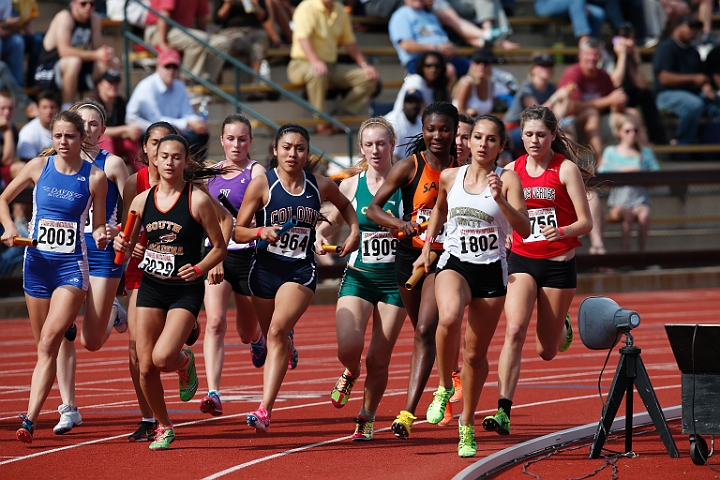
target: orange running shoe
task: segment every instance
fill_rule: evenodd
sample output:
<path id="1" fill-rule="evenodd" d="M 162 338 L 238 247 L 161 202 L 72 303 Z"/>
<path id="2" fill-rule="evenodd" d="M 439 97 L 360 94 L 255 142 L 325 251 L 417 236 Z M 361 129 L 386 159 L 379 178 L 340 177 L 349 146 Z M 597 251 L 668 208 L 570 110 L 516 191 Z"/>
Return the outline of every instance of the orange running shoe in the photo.
<path id="1" fill-rule="evenodd" d="M 455 392 L 451 398 L 450 398 L 449 402 L 455 403 L 461 401 L 463 398 L 462 385 L 460 376 L 459 372 L 452 372 L 452 379 Z"/>

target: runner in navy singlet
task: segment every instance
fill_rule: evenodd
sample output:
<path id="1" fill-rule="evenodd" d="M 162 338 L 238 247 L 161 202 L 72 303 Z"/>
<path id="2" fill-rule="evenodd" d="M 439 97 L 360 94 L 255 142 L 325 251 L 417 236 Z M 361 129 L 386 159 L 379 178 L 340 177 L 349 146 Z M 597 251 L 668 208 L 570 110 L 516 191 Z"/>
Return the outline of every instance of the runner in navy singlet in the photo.
<path id="1" fill-rule="evenodd" d="M 30 236 L 38 241 L 37 247 L 26 249 L 23 278 L 29 316 L 38 350 L 37 362 L 33 373 L 27 415 L 21 415 L 23 422 L 15 436 L 24 443 L 32 443 L 35 422 L 54 382 L 57 370 L 61 367 L 57 358 L 65 333 L 74 321 L 83 303 L 88 287 L 88 269 L 84 229 L 90 203 L 95 201 L 97 214 L 93 221 L 92 237 L 98 248 L 104 248 L 108 240 L 105 225 L 105 201 L 107 190 L 107 177 L 100 169 L 82 159 L 81 149 L 85 135 L 83 119 L 75 112 L 63 112 L 55 116 L 51 124 L 53 147 L 57 155 L 36 158 L 27 163 L 18 175 L 0 196 L 0 220 L 5 230 L 1 238 L 6 245 L 11 246 L 13 237 L 19 235 L 10 216 L 8 204 L 27 186 L 34 183 L 33 217 L 30 223 Z M 61 390 L 61 397 L 68 410 L 77 412 L 77 407 L 67 391 Z"/>
<path id="2" fill-rule="evenodd" d="M 276 135 L 273 147 L 277 167 L 253 179 L 247 190 L 237 218 L 234 236 L 235 242 L 244 243 L 261 240 L 271 244 L 264 248 L 257 248 L 251 268 L 250 283 L 253 302 L 268 348 L 264 378 L 263 399 L 257 411 L 247 415 L 246 422 L 258 432 L 265 432 L 269 428 L 271 412 L 288 366 L 289 334 L 312 300 L 317 280 L 314 253 L 315 227 L 320 218 L 320 205 L 326 200 L 334 204 L 350 227 L 351 233 L 342 245 L 341 257 L 357 249 L 359 242 L 358 219 L 350 202 L 331 179 L 306 171 L 309 164 L 309 135 L 306 129 L 298 125 L 289 124 L 281 127 Z M 276 233 L 284 223 L 294 218 L 298 221 L 297 226 L 281 236 Z M 252 220 L 257 211 L 256 226 L 251 227 Z M 276 297 L 283 300 L 276 303 Z"/>

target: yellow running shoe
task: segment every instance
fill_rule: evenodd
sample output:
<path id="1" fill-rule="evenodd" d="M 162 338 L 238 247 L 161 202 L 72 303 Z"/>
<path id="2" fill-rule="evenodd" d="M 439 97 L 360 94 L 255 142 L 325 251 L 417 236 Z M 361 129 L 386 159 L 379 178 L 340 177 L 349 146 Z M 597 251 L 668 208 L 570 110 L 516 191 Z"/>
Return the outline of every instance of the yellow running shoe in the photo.
<path id="1" fill-rule="evenodd" d="M 393 423 L 391 428 L 396 437 L 403 440 L 409 437 L 414 420 L 418 418 L 408 411 L 402 410 L 397 417 Z"/>

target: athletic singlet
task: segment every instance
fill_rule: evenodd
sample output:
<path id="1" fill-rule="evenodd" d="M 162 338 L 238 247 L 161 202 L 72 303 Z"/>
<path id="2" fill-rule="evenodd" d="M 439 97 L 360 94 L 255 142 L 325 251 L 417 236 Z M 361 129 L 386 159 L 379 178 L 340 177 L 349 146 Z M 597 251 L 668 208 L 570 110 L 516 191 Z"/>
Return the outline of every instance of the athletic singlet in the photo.
<path id="1" fill-rule="evenodd" d="M 414 221 L 419 224 L 429 220 L 432 209 L 435 205 L 439 189 L 439 180 L 441 172 L 433 169 L 428 165 L 423 152 L 413 155 L 415 166 L 415 174 L 411 181 L 400 189 L 403 203 L 403 221 Z M 404 239 L 400 241 L 401 245 L 420 249 L 424 246 L 426 233 L 424 231 L 418 236 L 414 236 L 410 239 Z M 432 250 L 443 250 L 444 227 L 436 237 L 436 242 L 432 245 Z M 456 159 L 452 157 L 451 164 L 446 168 L 451 168 L 459 166 Z"/>
<path id="2" fill-rule="evenodd" d="M 514 170 L 520 177 L 531 225 L 531 234 L 527 239 L 523 239 L 517 232 L 513 232 L 513 241 L 512 252 L 530 258 L 552 258 L 563 254 L 583 244 L 575 237 L 569 237 L 549 243 L 541 233 L 541 226 L 550 225 L 558 227 L 565 227 L 577 221 L 576 211 L 565 187 L 560 180 L 560 167 L 565 158 L 562 154 L 555 154 L 543 173 L 537 177 L 530 176 L 527 172 L 527 155 L 523 155 L 515 161 Z"/>
<path id="3" fill-rule="evenodd" d="M 136 173 L 136 196 L 150 188 L 149 175 L 149 167 L 145 166 Z M 130 272 L 138 269 L 140 261 L 131 256 L 128 265 L 126 272 Z M 143 237 L 145 236 L 144 229 L 141 225 L 140 236 L 137 242 L 142 245 L 147 243 L 145 238 L 143 242 Z M 133 200 L 129 199 L 127 200 L 131 202 Z"/>
<path id="4" fill-rule="evenodd" d="M 262 249 L 257 249 L 256 256 L 260 259 L 270 259 L 286 262 L 293 262 L 303 260 L 314 262 L 315 227 L 319 218 L 321 202 L 320 192 L 314 175 L 309 172 L 303 172 L 305 178 L 303 191 L 296 195 L 291 194 L 285 190 L 277 174 L 277 169 L 272 169 L 265 173 L 269 185 L 268 202 L 256 214 L 257 226 L 280 226 L 292 218 L 296 218 L 298 222 L 296 226 L 286 233 L 274 244 Z"/>
<path id="5" fill-rule="evenodd" d="M 107 182 L 108 186 L 106 201 L 106 216 L 105 223 L 111 226 L 117 226 L 118 201 L 120 194 L 117 184 L 108 178 Z M 108 151 L 101 149 L 96 158 L 92 163 L 102 170 L 104 170 L 107 157 L 110 153 Z M 93 209 L 91 205 L 86 222 L 85 229 L 85 234 L 91 236 L 93 223 L 92 221 Z M 88 240 L 88 248 L 92 248 L 89 237 Z M 112 249 L 112 241 L 106 249 Z"/>
<path id="6" fill-rule="evenodd" d="M 352 199 L 352 204 L 357 214 L 361 239 L 358 249 L 349 256 L 348 265 L 364 271 L 377 271 L 381 270 L 394 271 L 395 254 L 398 240 L 373 222 L 368 219 L 366 215 L 368 207 L 374 197 L 368 189 L 366 171 L 362 171 L 358 176 L 357 188 Z M 401 197 L 399 189 L 388 200 L 383 207 L 386 212 L 396 217 L 400 218 Z"/>
<path id="7" fill-rule="evenodd" d="M 86 50 L 90 50 L 92 43 L 92 16 L 86 22 L 82 23 L 78 22 L 73 16 L 73 28 L 71 32 L 70 47 Z M 60 59 L 57 47 L 49 51 L 45 50 L 44 45 L 38 61 L 39 66 L 51 61 L 55 62 Z"/>
<path id="8" fill-rule="evenodd" d="M 505 246 L 505 240 L 510 228 L 509 222 L 494 199 L 489 186 L 480 194 L 468 193 L 464 188 L 464 180 L 469 166 L 461 166 L 456 178 L 447 196 L 448 216 L 445 226 L 446 234 L 444 245 L 446 254 L 450 254 L 465 262 L 475 264 L 489 264 L 501 259 L 504 273 L 507 269 Z M 501 177 L 503 169 L 498 166 L 494 172 Z"/>
<path id="9" fill-rule="evenodd" d="M 29 237 L 38 240 L 37 248 L 32 251 L 46 258 L 68 260 L 72 259 L 83 260 L 86 256 L 86 246 L 83 231 L 92 198 L 90 191 L 90 175 L 93 164 L 85 161 L 77 173 L 69 175 L 58 172 L 54 165 L 56 156 L 52 155 L 48 158 L 33 192 L 33 212 L 29 227 Z"/>
<path id="10" fill-rule="evenodd" d="M 183 189 L 171 207 L 166 211 L 160 210 L 156 204 L 157 185 L 151 188 L 148 195 L 143 214 L 143 222 L 148 241 L 148 245 L 141 266 L 146 275 L 165 280 L 186 282 L 172 277 L 177 277 L 179 268 L 186 264 L 195 265 L 201 260 L 201 248 L 204 231 L 202 226 L 192 214 L 191 209 L 191 203 L 193 187 L 191 183 L 186 183 Z M 203 278 L 199 277 L 193 282 L 202 282 Z"/>
<path id="11" fill-rule="evenodd" d="M 224 194 L 235 208 L 239 210 L 243 200 L 247 188 L 252 178 L 252 169 L 256 161 L 250 160 L 245 169 L 241 171 L 238 175 L 230 179 L 225 179 L 221 176 L 211 177 L 208 182 L 208 190 L 213 197 L 217 198 L 220 193 Z M 238 244 L 231 238 L 227 247 L 228 250 L 241 250 L 250 248 L 254 248 L 254 241 L 247 244 Z M 225 162 L 219 162 L 215 168 L 222 168 Z M 207 238 L 204 245 L 207 247 L 212 246 Z M 233 218 L 233 224 L 236 219 Z"/>

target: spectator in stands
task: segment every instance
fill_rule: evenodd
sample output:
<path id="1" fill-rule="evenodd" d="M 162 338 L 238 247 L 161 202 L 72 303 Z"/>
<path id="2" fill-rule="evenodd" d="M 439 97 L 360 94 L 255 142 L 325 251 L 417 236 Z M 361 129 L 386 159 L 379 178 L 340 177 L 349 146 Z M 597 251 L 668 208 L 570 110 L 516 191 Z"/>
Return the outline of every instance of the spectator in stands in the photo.
<path id="1" fill-rule="evenodd" d="M 350 89 L 349 93 L 340 101 L 335 114 L 358 115 L 366 105 L 377 87 L 378 75 L 375 69 L 368 63 L 357 45 L 350 18 L 341 3 L 330 0 L 305 0 L 298 5 L 293 16 L 294 29 L 290 63 L 287 68 L 287 75 L 290 82 L 305 85 L 309 101 L 317 110 L 324 111 L 326 94 L 329 88 Z M 342 64 L 337 62 L 339 45 L 344 45 L 348 54 L 357 65 Z M 321 123 L 316 128 L 317 134 L 329 134 L 337 131 L 335 127 L 326 123 Z"/>
<path id="2" fill-rule="evenodd" d="M 582 45 L 589 37 L 600 38 L 600 33 L 605 16 L 605 12 L 603 8 L 599 6 L 587 3 L 586 0 L 535 0 L 534 7 L 535 13 L 540 17 L 565 17 L 569 16 L 573 27 L 575 37 L 578 39 L 578 44 Z"/>
<path id="3" fill-rule="evenodd" d="M 717 40 L 712 33 L 712 21 L 714 0 L 692 0 L 692 5 L 698 7 L 697 17 L 702 24 L 702 34 L 700 44 L 703 45 L 713 46 Z"/>
<path id="4" fill-rule="evenodd" d="M 405 78 L 394 104 L 393 111 L 402 111 L 406 93 L 411 90 L 417 90 L 422 94 L 423 102 L 425 106 L 437 101 L 450 101 L 449 81 L 446 71 L 446 63 L 444 57 L 438 52 L 430 51 L 419 55 L 415 62 L 414 71 L 417 72 L 409 75 Z"/>
<path id="5" fill-rule="evenodd" d="M 494 46 L 504 49 L 514 49 L 520 46 L 516 43 L 512 42 L 506 39 L 512 32 L 507 17 L 500 0 L 477 0 L 472 2 L 468 2 L 463 0 L 435 0 L 433 3 L 433 12 L 440 17 L 437 11 L 439 9 L 451 8 L 458 13 L 460 17 L 467 19 L 475 24 L 480 26 L 482 31 L 482 44 L 476 46 L 483 47 L 489 47 Z"/>
<path id="6" fill-rule="evenodd" d="M 473 118 L 493 112 L 494 102 L 500 85 L 492 79 L 492 64 L 496 62 L 495 56 L 488 49 L 477 49 L 473 54 L 468 74 L 460 78 L 453 96 L 453 103 L 458 109 L 459 113 L 465 113 Z"/>
<path id="7" fill-rule="evenodd" d="M 692 15 L 679 17 L 677 25 L 673 28 L 671 37 L 658 44 L 654 57 L 655 89 L 657 93 L 656 103 L 659 110 L 663 112 L 669 112 L 679 117 L 674 142 L 680 145 L 686 145 L 694 143 L 698 135 L 699 121 L 702 115 L 720 120 L 720 102 L 696 48 L 692 44 L 703 24 Z"/>
<path id="8" fill-rule="evenodd" d="M 120 95 L 121 73 L 114 70 L 107 70 L 97 83 L 96 89 L 87 96 L 99 102 L 105 109 L 107 114 L 105 132 L 98 142 L 99 147 L 123 158 L 135 171 L 143 167 L 137 158 L 140 148 L 140 140 L 143 134 L 142 128 L 138 125 L 126 125 L 126 113 L 127 101 Z"/>
<path id="9" fill-rule="evenodd" d="M 442 54 L 446 60 L 447 75 L 452 85 L 459 76 L 466 75 L 469 65 L 467 59 L 455 56 L 455 45 L 450 41 L 437 16 L 426 9 L 426 2 L 422 0 L 404 0 L 405 4 L 394 12 L 389 21 L 388 30 L 392 42 L 398 54 L 401 63 L 410 73 L 414 73 L 415 60 L 423 52 L 436 51 Z"/>
<path id="10" fill-rule="evenodd" d="M 197 159 L 202 160 L 206 157 L 209 137 L 207 121 L 196 115 L 190 102 L 186 86 L 179 78 L 180 56 L 177 51 L 169 49 L 163 51 L 158 57 L 157 61 L 156 72 L 140 81 L 134 90 L 127 104 L 126 121 L 127 125 L 137 125 L 144 131 L 153 123 L 160 121 L 166 121 L 175 127 L 187 140 L 190 146 L 190 151 Z"/>
<path id="11" fill-rule="evenodd" d="M 569 105 L 569 98 L 571 90 L 575 88 L 575 84 L 569 84 L 564 88 L 558 90 L 555 84 L 550 81 L 554 75 L 554 60 L 548 53 L 539 53 L 533 57 L 527 80 L 523 82 L 515 94 L 513 102 L 503 118 L 510 141 L 510 147 L 519 155 L 525 152 L 521 136 L 520 115 L 525 108 L 536 105 L 542 105 L 552 109 L 556 117 L 560 119 L 566 117 Z M 569 132 L 564 128 L 565 133 Z"/>
<path id="12" fill-rule="evenodd" d="M 24 91 L 22 87 L 18 84 L 10 71 L 9 67 L 4 62 L 0 61 L 0 90 L 6 90 L 10 92 L 16 101 L 16 107 L 24 107 L 26 115 L 29 121 L 37 116 L 37 105 Z"/>
<path id="13" fill-rule="evenodd" d="M 0 55 L 3 61 L 7 63 L 14 77 L 18 84 L 22 85 L 24 81 L 24 63 L 25 45 L 22 36 L 17 33 L 18 19 L 12 16 L 12 4 L 11 0 L 0 0 Z"/>
<path id="14" fill-rule="evenodd" d="M 10 24 L 11 28 L 22 36 L 24 43 L 24 49 L 27 56 L 27 64 L 24 85 L 30 87 L 35 85 L 34 75 L 37 68 L 39 58 L 42 51 L 42 47 L 44 36 L 44 32 L 33 32 L 32 25 L 32 19 L 39 17 L 39 12 L 36 0 L 12 0 L 13 12 L 14 21 Z M 23 85 L 23 81 L 18 84 Z"/>
<path id="15" fill-rule="evenodd" d="M 47 147 L 52 146 L 52 135 L 50 129 L 51 122 L 55 115 L 60 112 L 60 102 L 55 92 L 51 91 L 44 91 L 39 94 L 37 102 L 38 106 L 38 116 L 27 124 L 20 130 L 17 148 L 19 159 L 26 162 L 38 156 Z"/>
<path id="16" fill-rule="evenodd" d="M 412 89 L 405 92 L 402 110 L 394 110 L 384 116 L 393 126 L 397 136 L 394 153 L 397 159 L 402 159 L 407 156 L 406 151 L 408 146 L 417 135 L 422 133 L 422 126 L 421 113 L 424 108 L 423 94 L 418 90 Z"/>
<path id="17" fill-rule="evenodd" d="M 214 21 L 221 29 L 219 34 L 227 38 L 230 42 L 229 52 L 234 56 L 242 56 L 247 58 L 250 66 L 256 73 L 260 72 L 261 62 L 266 59 L 269 44 L 268 33 L 270 33 L 275 45 L 282 43 L 279 35 L 275 30 L 268 14 L 265 0 L 247 0 L 247 2 L 232 2 L 224 0 L 214 0 L 213 17 Z"/>
<path id="18" fill-rule="evenodd" d="M 716 93 L 720 94 L 720 45 L 718 45 L 709 53 L 706 59 L 705 63 L 707 70 L 707 74 L 709 78 L 713 85 L 713 87 L 716 91 Z"/>
<path id="19" fill-rule="evenodd" d="M 606 147 L 603 153 L 603 159 L 597 173 L 616 172 L 647 171 L 656 171 L 660 169 L 652 149 L 639 145 L 638 136 L 641 126 L 634 118 L 626 115 L 617 115 L 616 120 L 616 130 L 619 141 L 618 145 Z M 622 221 L 621 252 L 629 251 L 629 240 L 632 224 L 637 220 L 639 227 L 639 251 L 645 251 L 647 244 L 651 203 L 648 189 L 644 187 L 625 185 L 611 188 L 608 200 L 609 218 L 613 221 Z"/>
<path id="20" fill-rule="evenodd" d="M 109 68 L 119 69 L 120 63 L 112 48 L 103 44 L 100 16 L 94 12 L 95 2 L 90 0 L 71 0 L 68 8 L 57 13 L 51 22 L 43 41 L 43 49 L 35 75 L 35 79 L 43 90 L 53 89 L 62 91 L 62 109 L 66 110 L 70 107 L 79 91 L 93 90 L 95 81 Z"/>
<path id="21" fill-rule="evenodd" d="M 665 129 L 656 106 L 654 92 L 648 88 L 648 82 L 642 67 L 642 60 L 635 42 L 635 33 L 632 25 L 626 24 L 619 31 L 617 36 L 613 40 L 613 49 L 615 56 L 615 60 L 610 71 L 611 78 L 615 87 L 622 88 L 627 96 L 627 105 L 631 107 L 639 107 L 647 129 L 649 139 L 652 143 L 660 145 L 667 144 Z"/>
<path id="22" fill-rule="evenodd" d="M 206 32 L 206 18 L 210 13 L 208 0 L 151 0 L 150 6 L 163 16 L 171 19 L 183 27 L 186 31 L 171 26 L 164 20 L 149 12 L 146 18 L 146 27 L 144 33 L 145 41 L 158 47 L 161 52 L 173 49 L 183 53 L 182 65 L 196 76 L 201 77 L 212 82 L 216 82 L 225 60 L 216 55 L 192 38 L 188 33 L 203 40 L 216 49 L 225 53 L 229 50 L 230 44 L 229 40 L 221 35 L 210 34 Z"/>
<path id="23" fill-rule="evenodd" d="M 17 127 L 13 121 L 16 105 L 13 96 L 7 90 L 0 90 L 0 174 L 2 178 L 3 186 L 7 186 L 25 164 L 18 161 L 17 151 L 18 137 L 19 132 Z"/>

